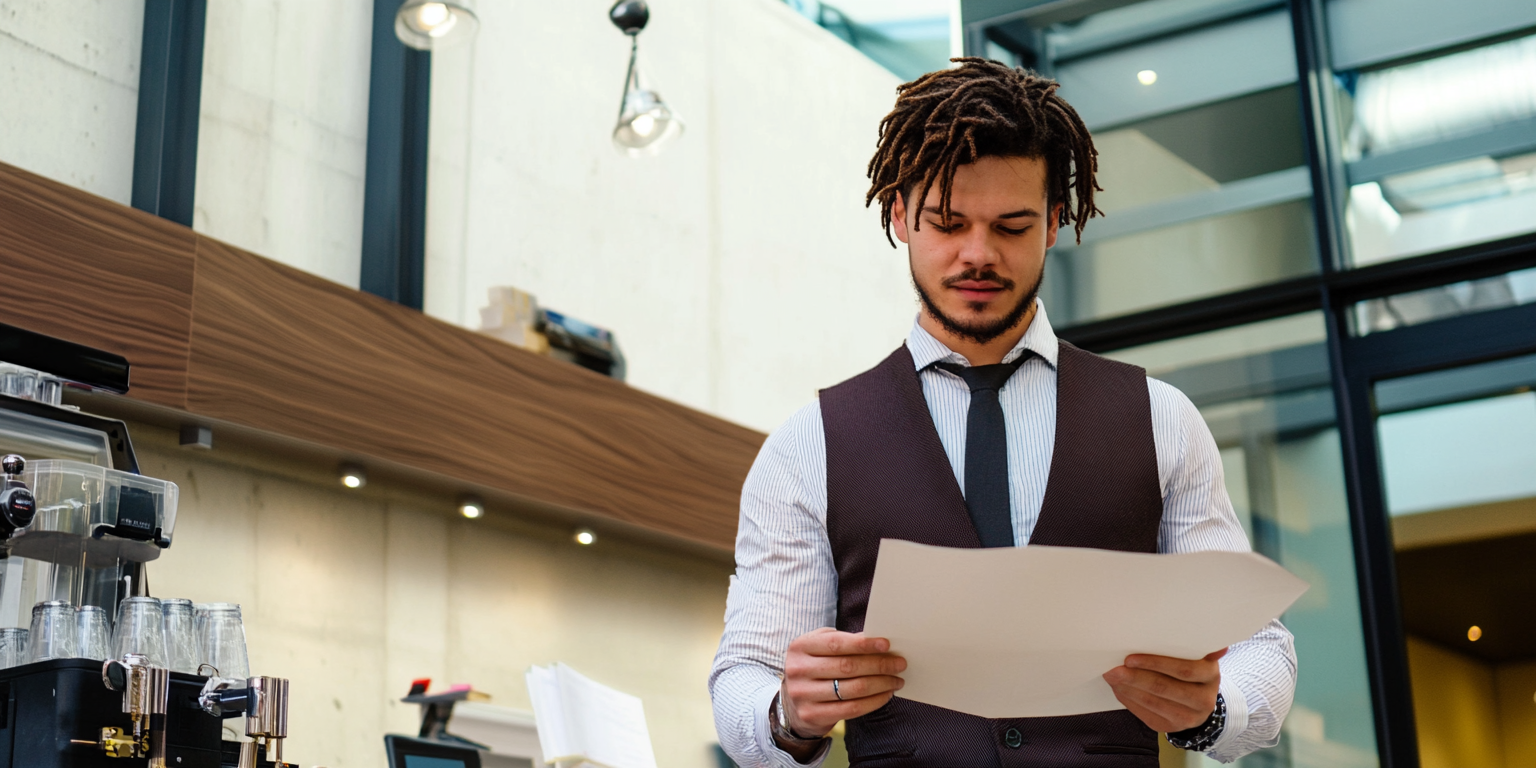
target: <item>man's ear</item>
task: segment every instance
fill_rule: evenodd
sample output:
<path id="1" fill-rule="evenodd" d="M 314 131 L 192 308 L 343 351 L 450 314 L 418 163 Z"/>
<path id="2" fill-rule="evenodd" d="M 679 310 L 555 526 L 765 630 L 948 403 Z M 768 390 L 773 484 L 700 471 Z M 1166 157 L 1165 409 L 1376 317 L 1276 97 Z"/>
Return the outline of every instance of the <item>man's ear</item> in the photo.
<path id="1" fill-rule="evenodd" d="M 904 243 L 909 243 L 909 234 L 906 220 L 907 212 L 903 193 L 898 192 L 892 206 L 892 228 L 897 239 Z"/>
<path id="2" fill-rule="evenodd" d="M 1064 207 L 1063 203 L 1057 203 L 1052 209 L 1049 217 L 1046 241 L 1046 248 L 1051 248 L 1055 246 L 1057 240 L 1059 227 Z"/>

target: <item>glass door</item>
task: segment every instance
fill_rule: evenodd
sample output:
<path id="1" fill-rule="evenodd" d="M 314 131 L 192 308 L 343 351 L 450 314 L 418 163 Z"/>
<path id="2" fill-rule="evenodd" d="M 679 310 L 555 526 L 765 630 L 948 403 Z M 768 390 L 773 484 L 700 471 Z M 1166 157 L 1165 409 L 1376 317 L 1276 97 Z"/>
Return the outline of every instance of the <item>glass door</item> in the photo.
<path id="1" fill-rule="evenodd" d="M 1378 381 L 1372 386 L 1384 503 L 1390 523 L 1421 764 L 1424 768 L 1536 766 L 1536 390 L 1536 355 Z"/>

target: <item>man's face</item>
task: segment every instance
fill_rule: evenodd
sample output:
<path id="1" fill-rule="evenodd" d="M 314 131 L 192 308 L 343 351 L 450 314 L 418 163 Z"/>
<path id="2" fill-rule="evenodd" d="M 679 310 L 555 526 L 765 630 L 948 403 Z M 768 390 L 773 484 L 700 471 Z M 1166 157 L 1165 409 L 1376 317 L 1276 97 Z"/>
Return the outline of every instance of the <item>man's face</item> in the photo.
<path id="1" fill-rule="evenodd" d="M 893 205 L 893 228 L 899 240 L 907 244 L 914 283 L 928 313 L 948 331 L 982 345 L 1016 327 L 1031 308 L 1042 277 L 1046 250 L 1055 244 L 1060 211 L 1047 209 L 1045 162 L 1039 158 L 991 156 L 956 169 L 951 192 L 951 217 L 946 227 L 940 213 L 940 191 L 935 183 L 920 210 L 909 209 L 900 195 Z"/>

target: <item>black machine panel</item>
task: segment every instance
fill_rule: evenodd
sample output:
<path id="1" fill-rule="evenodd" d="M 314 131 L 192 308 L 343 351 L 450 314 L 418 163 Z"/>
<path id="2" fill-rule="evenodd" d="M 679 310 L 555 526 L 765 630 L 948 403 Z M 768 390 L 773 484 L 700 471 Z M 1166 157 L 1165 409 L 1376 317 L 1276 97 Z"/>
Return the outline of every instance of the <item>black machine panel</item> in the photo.
<path id="1" fill-rule="evenodd" d="M 0 669 L 0 768 L 134 768 L 145 765 L 148 758 L 128 759 L 108 757 L 97 744 L 103 727 L 130 728 L 130 717 L 122 711 L 123 694 L 106 689 L 102 676 L 102 662 L 82 659 L 60 659 Z M 167 712 L 167 764 L 181 768 L 223 768 L 221 721 L 199 709 L 196 698 L 206 679 L 202 677 L 171 672 Z"/>

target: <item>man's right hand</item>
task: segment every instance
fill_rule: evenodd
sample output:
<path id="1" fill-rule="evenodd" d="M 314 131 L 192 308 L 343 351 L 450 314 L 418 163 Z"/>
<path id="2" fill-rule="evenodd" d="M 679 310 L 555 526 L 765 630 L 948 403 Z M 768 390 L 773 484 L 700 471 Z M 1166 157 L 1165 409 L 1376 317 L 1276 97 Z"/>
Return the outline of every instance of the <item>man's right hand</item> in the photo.
<path id="1" fill-rule="evenodd" d="M 889 640 L 822 628 L 796 638 L 789 645 L 785 663 L 785 678 L 781 689 L 788 727 L 797 735 L 809 738 L 824 736 L 840 721 L 861 716 L 882 707 L 905 683 L 898 675 L 906 669 L 906 659 L 889 652 Z"/>

